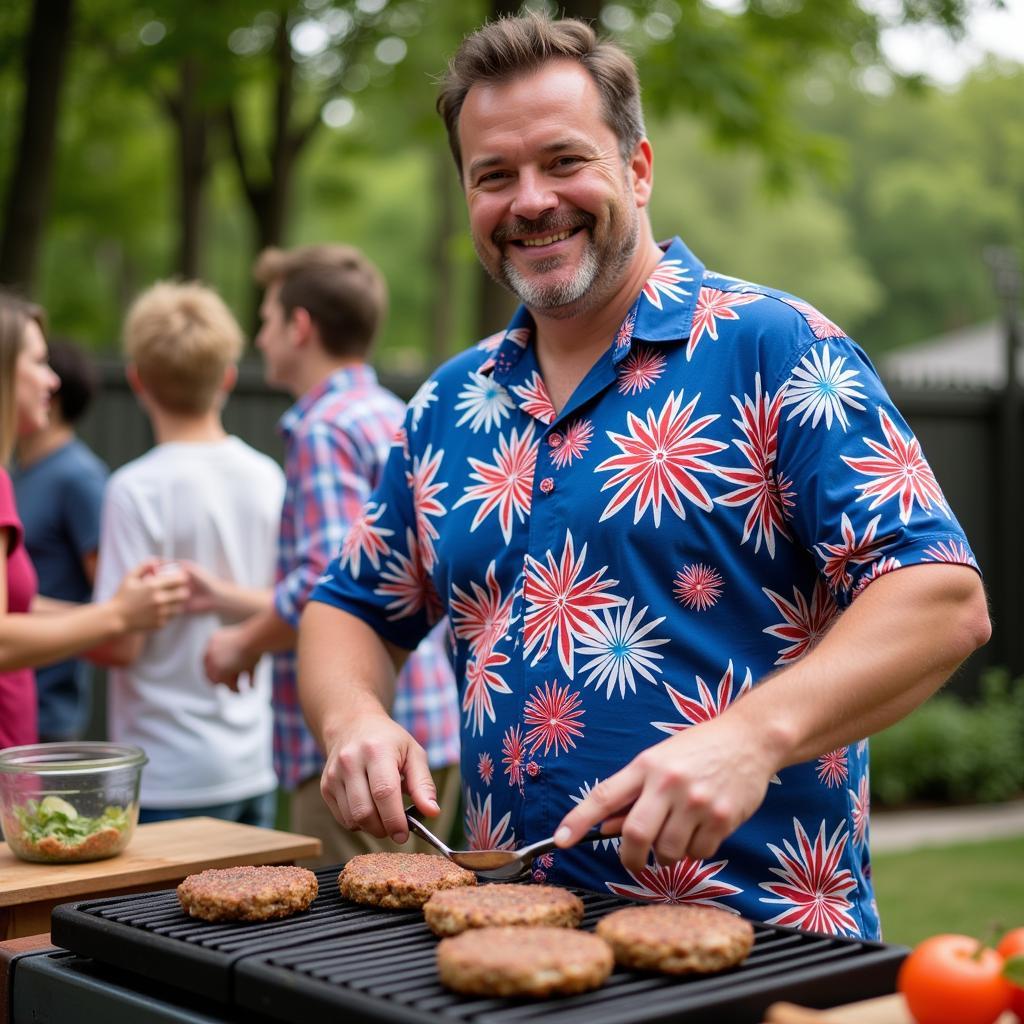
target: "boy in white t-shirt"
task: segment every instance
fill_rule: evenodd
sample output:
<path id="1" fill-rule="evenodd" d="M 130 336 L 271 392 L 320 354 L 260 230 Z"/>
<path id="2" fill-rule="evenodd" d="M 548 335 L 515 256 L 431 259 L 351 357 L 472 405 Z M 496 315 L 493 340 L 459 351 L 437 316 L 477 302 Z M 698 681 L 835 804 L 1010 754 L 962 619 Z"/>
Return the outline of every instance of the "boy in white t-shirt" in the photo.
<path id="1" fill-rule="evenodd" d="M 269 660 L 262 661 L 239 692 L 209 685 L 201 662 L 208 639 L 219 626 L 245 617 L 263 605 L 273 577 L 284 477 L 276 462 L 224 431 L 220 411 L 237 378 L 237 365 L 244 343 L 240 328 L 220 297 L 201 284 L 156 283 L 135 301 L 125 320 L 124 341 L 128 381 L 150 420 L 156 444 L 150 451 L 112 474 L 104 498 L 95 599 L 111 595 L 127 569 L 152 555 L 187 566 L 191 563 L 228 582 L 213 608 L 206 595 L 197 595 L 193 612 L 146 636 L 132 635 L 118 646 L 117 664 L 108 677 L 108 732 L 110 740 L 141 746 L 150 759 L 141 776 L 140 822 L 204 814 L 268 827 L 274 823 L 276 783 L 272 762 L 272 720 Z"/>

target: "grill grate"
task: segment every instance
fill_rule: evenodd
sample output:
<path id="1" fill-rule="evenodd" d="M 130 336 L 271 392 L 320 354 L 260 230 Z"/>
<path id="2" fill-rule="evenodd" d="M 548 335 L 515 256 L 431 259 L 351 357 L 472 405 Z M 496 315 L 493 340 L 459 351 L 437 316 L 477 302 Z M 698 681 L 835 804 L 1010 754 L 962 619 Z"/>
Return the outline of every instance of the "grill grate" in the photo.
<path id="1" fill-rule="evenodd" d="M 604 987 L 589 993 L 546 1000 L 483 999 L 456 995 L 440 986 L 434 958 L 437 942 L 419 913 L 361 908 L 341 899 L 336 886 L 337 867 L 318 871 L 320 893 L 309 911 L 286 919 L 262 923 L 210 924 L 184 915 L 173 890 L 70 904 L 54 910 L 51 935 L 56 945 L 199 995 L 288 1022 L 303 1024 L 317 1015 L 349 1013 L 359 1020 L 416 1024 L 527 1024 L 554 1016 L 566 1024 L 626 1024 L 630 1022 L 680 1021 L 691 1024 L 760 1022 L 765 1007 L 780 998 L 824 1007 L 893 991 L 896 973 L 906 949 L 755 924 L 755 944 L 748 959 L 735 969 L 712 976 L 676 978 L 616 970 Z M 592 929 L 599 917 L 630 903 L 619 898 L 575 890 L 585 903 L 584 928 Z"/>

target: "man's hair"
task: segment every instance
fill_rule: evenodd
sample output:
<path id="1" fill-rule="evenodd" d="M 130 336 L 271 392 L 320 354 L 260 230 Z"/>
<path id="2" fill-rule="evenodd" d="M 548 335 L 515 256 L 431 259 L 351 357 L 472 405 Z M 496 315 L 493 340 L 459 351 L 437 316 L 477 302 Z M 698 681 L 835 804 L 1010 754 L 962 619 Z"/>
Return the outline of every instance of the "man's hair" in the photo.
<path id="1" fill-rule="evenodd" d="M 41 307 L 9 292 L 0 291 L 0 465 L 9 462 L 17 437 L 16 364 L 25 343 L 25 332 L 29 322 L 34 322 L 45 332 L 45 314 Z"/>
<path id="2" fill-rule="evenodd" d="M 158 405 L 170 412 L 188 415 L 204 413 L 211 409 L 227 368 L 238 361 L 244 346 L 244 339 L 239 325 L 221 298 L 211 289 L 199 283 L 158 282 L 138 296 L 126 315 L 123 333 L 123 346 L 126 357 L 135 365 L 142 384 Z"/>
<path id="3" fill-rule="evenodd" d="M 254 268 L 254 277 L 264 288 L 280 283 L 278 298 L 286 319 L 290 319 L 296 308 L 304 308 L 317 328 L 323 347 L 328 354 L 337 357 L 352 356 L 365 357 L 377 334 L 387 308 L 387 288 L 383 277 L 374 264 L 357 248 L 341 244 L 319 244 L 290 249 L 268 248 L 261 253 Z"/>
<path id="4" fill-rule="evenodd" d="M 636 67 L 631 57 L 614 43 L 600 39 L 589 25 L 577 19 L 552 20 L 543 14 L 531 11 L 515 17 L 503 17 L 484 26 L 467 37 L 449 61 L 437 102 L 437 109 L 444 120 L 452 153 L 461 177 L 463 171 L 458 128 L 459 116 L 468 91 L 477 83 L 498 83 L 538 69 L 550 60 L 564 59 L 576 61 L 590 74 L 600 92 L 603 119 L 617 137 L 623 162 L 628 161 L 645 132 Z"/>
<path id="5" fill-rule="evenodd" d="M 60 387 L 54 396 L 54 401 L 59 407 L 61 417 L 65 423 L 72 425 L 78 422 L 90 406 L 97 389 L 97 379 L 94 365 L 87 355 L 71 341 L 61 338 L 54 338 L 49 341 L 49 364 L 60 379 Z"/>

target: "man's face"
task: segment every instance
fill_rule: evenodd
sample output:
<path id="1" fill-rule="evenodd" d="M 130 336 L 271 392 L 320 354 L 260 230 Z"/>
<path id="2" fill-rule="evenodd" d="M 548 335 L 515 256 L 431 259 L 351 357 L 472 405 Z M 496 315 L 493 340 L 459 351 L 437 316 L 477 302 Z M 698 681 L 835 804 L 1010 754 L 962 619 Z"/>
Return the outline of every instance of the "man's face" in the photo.
<path id="1" fill-rule="evenodd" d="M 474 246 L 485 269 L 533 311 L 555 317 L 574 316 L 607 301 L 621 281 L 636 250 L 639 234 L 638 202 L 632 166 L 623 166 L 617 137 L 602 119 L 600 94 L 590 75 L 574 61 L 557 59 L 538 70 L 504 82 L 473 85 L 467 95 L 458 120 L 464 182 Z"/>
<path id="2" fill-rule="evenodd" d="M 261 326 L 254 343 L 262 354 L 264 363 L 264 375 L 266 382 L 272 386 L 289 390 L 295 353 L 291 340 L 291 331 L 279 298 L 281 282 L 273 282 L 267 287 L 260 308 Z"/>

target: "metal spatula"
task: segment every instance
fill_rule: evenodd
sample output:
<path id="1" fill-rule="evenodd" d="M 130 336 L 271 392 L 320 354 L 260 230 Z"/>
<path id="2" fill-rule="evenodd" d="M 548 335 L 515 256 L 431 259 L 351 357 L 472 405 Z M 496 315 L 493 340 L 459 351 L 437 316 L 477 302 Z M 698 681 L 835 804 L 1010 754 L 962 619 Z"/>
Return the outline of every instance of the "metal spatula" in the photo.
<path id="1" fill-rule="evenodd" d="M 535 858 L 557 848 L 553 837 L 542 840 L 516 850 L 504 850 L 500 849 L 455 851 L 451 849 L 430 831 L 419 818 L 417 808 L 411 806 L 406 808 L 406 815 L 410 830 L 419 836 L 456 864 L 483 877 L 498 880 L 512 880 L 528 874 Z M 603 834 L 600 826 L 595 826 L 579 842 L 611 838 L 616 834 Z"/>

